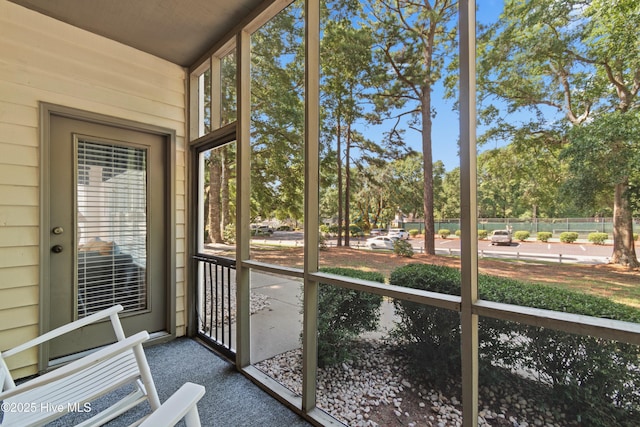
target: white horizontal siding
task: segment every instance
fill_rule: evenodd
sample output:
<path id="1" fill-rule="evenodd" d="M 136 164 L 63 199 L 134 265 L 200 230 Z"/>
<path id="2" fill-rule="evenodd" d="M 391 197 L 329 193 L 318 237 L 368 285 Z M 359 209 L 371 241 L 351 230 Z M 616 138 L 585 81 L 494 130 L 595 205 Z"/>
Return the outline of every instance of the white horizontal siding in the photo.
<path id="1" fill-rule="evenodd" d="M 4 0 L 0 1 L 0 351 L 36 335 L 38 330 L 39 296 L 39 194 L 40 170 L 39 101 L 45 102 L 172 129 L 177 133 L 176 174 L 177 211 L 180 252 L 175 255 L 178 261 L 177 320 L 179 334 L 184 332 L 184 292 L 185 238 L 184 233 L 186 181 L 184 164 L 185 114 L 185 70 L 180 66 L 55 20 Z M 13 362 L 20 376 L 35 372 L 36 355 L 34 351 Z"/>
<path id="2" fill-rule="evenodd" d="M 36 147 L 10 144 L 5 144 L 0 141 L 0 159 L 2 159 L 3 163 L 7 165 L 16 165 L 38 167 L 39 165 L 38 149 Z M 2 202 L 2 198 L 0 195 L 0 203 Z"/>
<path id="3" fill-rule="evenodd" d="M 25 337 L 37 335 L 38 331 L 37 324 L 24 327 L 18 327 L 5 330 L 0 330 L 0 340 L 7 349 L 15 347 L 25 341 Z M 18 378 L 32 374 L 32 366 L 37 364 L 37 355 L 34 351 L 29 353 L 25 352 L 27 354 L 21 354 L 7 359 L 7 363 L 14 377 Z"/>

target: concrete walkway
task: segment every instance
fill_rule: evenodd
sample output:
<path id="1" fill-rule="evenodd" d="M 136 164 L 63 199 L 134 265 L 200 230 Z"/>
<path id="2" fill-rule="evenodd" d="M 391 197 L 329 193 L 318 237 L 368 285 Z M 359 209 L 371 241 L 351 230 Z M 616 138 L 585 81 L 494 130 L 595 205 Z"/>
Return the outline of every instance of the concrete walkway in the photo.
<path id="1" fill-rule="evenodd" d="M 251 316 L 251 363 L 256 363 L 287 351 L 301 347 L 300 336 L 302 329 L 302 315 L 301 311 L 302 297 L 302 282 L 291 278 L 258 272 L 251 272 L 251 291 L 261 293 L 268 297 L 269 306 L 265 309 L 258 311 Z"/>

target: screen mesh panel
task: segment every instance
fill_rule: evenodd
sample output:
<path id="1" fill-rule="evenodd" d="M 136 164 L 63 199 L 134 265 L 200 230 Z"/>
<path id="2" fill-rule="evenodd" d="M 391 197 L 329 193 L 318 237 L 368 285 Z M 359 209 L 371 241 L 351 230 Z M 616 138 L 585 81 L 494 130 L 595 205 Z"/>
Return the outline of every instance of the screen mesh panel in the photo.
<path id="1" fill-rule="evenodd" d="M 147 150 L 134 147 L 98 142 L 79 140 L 76 147 L 77 158 L 76 191 L 77 221 L 77 316 L 82 317 L 116 304 L 122 304 L 127 312 L 147 309 L 147 297 L 148 291 L 146 270 L 147 260 Z"/>

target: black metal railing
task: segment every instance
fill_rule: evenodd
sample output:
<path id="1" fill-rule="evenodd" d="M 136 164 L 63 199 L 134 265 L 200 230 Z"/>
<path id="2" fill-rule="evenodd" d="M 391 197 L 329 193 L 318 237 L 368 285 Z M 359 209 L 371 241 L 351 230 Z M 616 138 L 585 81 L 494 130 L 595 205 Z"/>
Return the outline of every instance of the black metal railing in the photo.
<path id="1" fill-rule="evenodd" d="M 235 323 L 236 314 L 235 293 L 235 275 L 236 263 L 234 259 L 204 254 L 199 254 L 192 257 L 196 263 L 199 279 L 198 306 L 199 335 L 222 353 L 231 358 L 235 358 L 235 338 L 232 332 L 232 327 Z"/>

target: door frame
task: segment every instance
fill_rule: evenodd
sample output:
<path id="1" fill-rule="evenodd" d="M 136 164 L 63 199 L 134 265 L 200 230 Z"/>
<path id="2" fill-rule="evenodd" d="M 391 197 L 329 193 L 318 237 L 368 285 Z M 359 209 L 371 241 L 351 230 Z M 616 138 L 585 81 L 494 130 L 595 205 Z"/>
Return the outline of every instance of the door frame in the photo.
<path id="1" fill-rule="evenodd" d="M 164 150 L 166 165 L 165 171 L 166 183 L 166 216 L 168 227 L 165 238 L 165 274 L 167 279 L 166 294 L 166 311 L 165 315 L 167 328 L 165 332 L 152 334 L 150 342 L 155 343 L 169 341 L 176 336 L 176 186 L 176 130 L 163 127 L 45 102 L 39 102 L 40 124 L 39 128 L 40 168 L 40 233 L 39 259 L 40 263 L 39 286 L 40 291 L 39 308 L 39 334 L 49 331 L 50 307 L 50 227 L 50 185 L 49 181 L 51 140 L 50 135 L 52 117 L 56 116 L 108 126 L 158 135 L 165 139 Z M 49 347 L 44 343 L 40 348 L 38 359 L 38 370 L 42 372 L 49 368 Z"/>
<path id="2" fill-rule="evenodd" d="M 191 142 L 188 147 L 188 184 L 189 205 L 199 204 L 199 196 L 198 190 L 199 166 L 198 157 L 200 152 L 221 147 L 226 144 L 237 140 L 237 122 L 235 121 Z M 189 236 L 188 257 L 188 266 L 187 279 L 189 284 L 197 284 L 188 287 L 187 297 L 187 306 L 191 308 L 186 315 L 187 335 L 191 337 L 197 336 L 199 329 L 199 321 L 196 310 L 198 302 L 198 272 L 197 263 L 193 257 L 198 253 L 199 213 L 199 208 L 189 210 L 187 230 Z"/>

